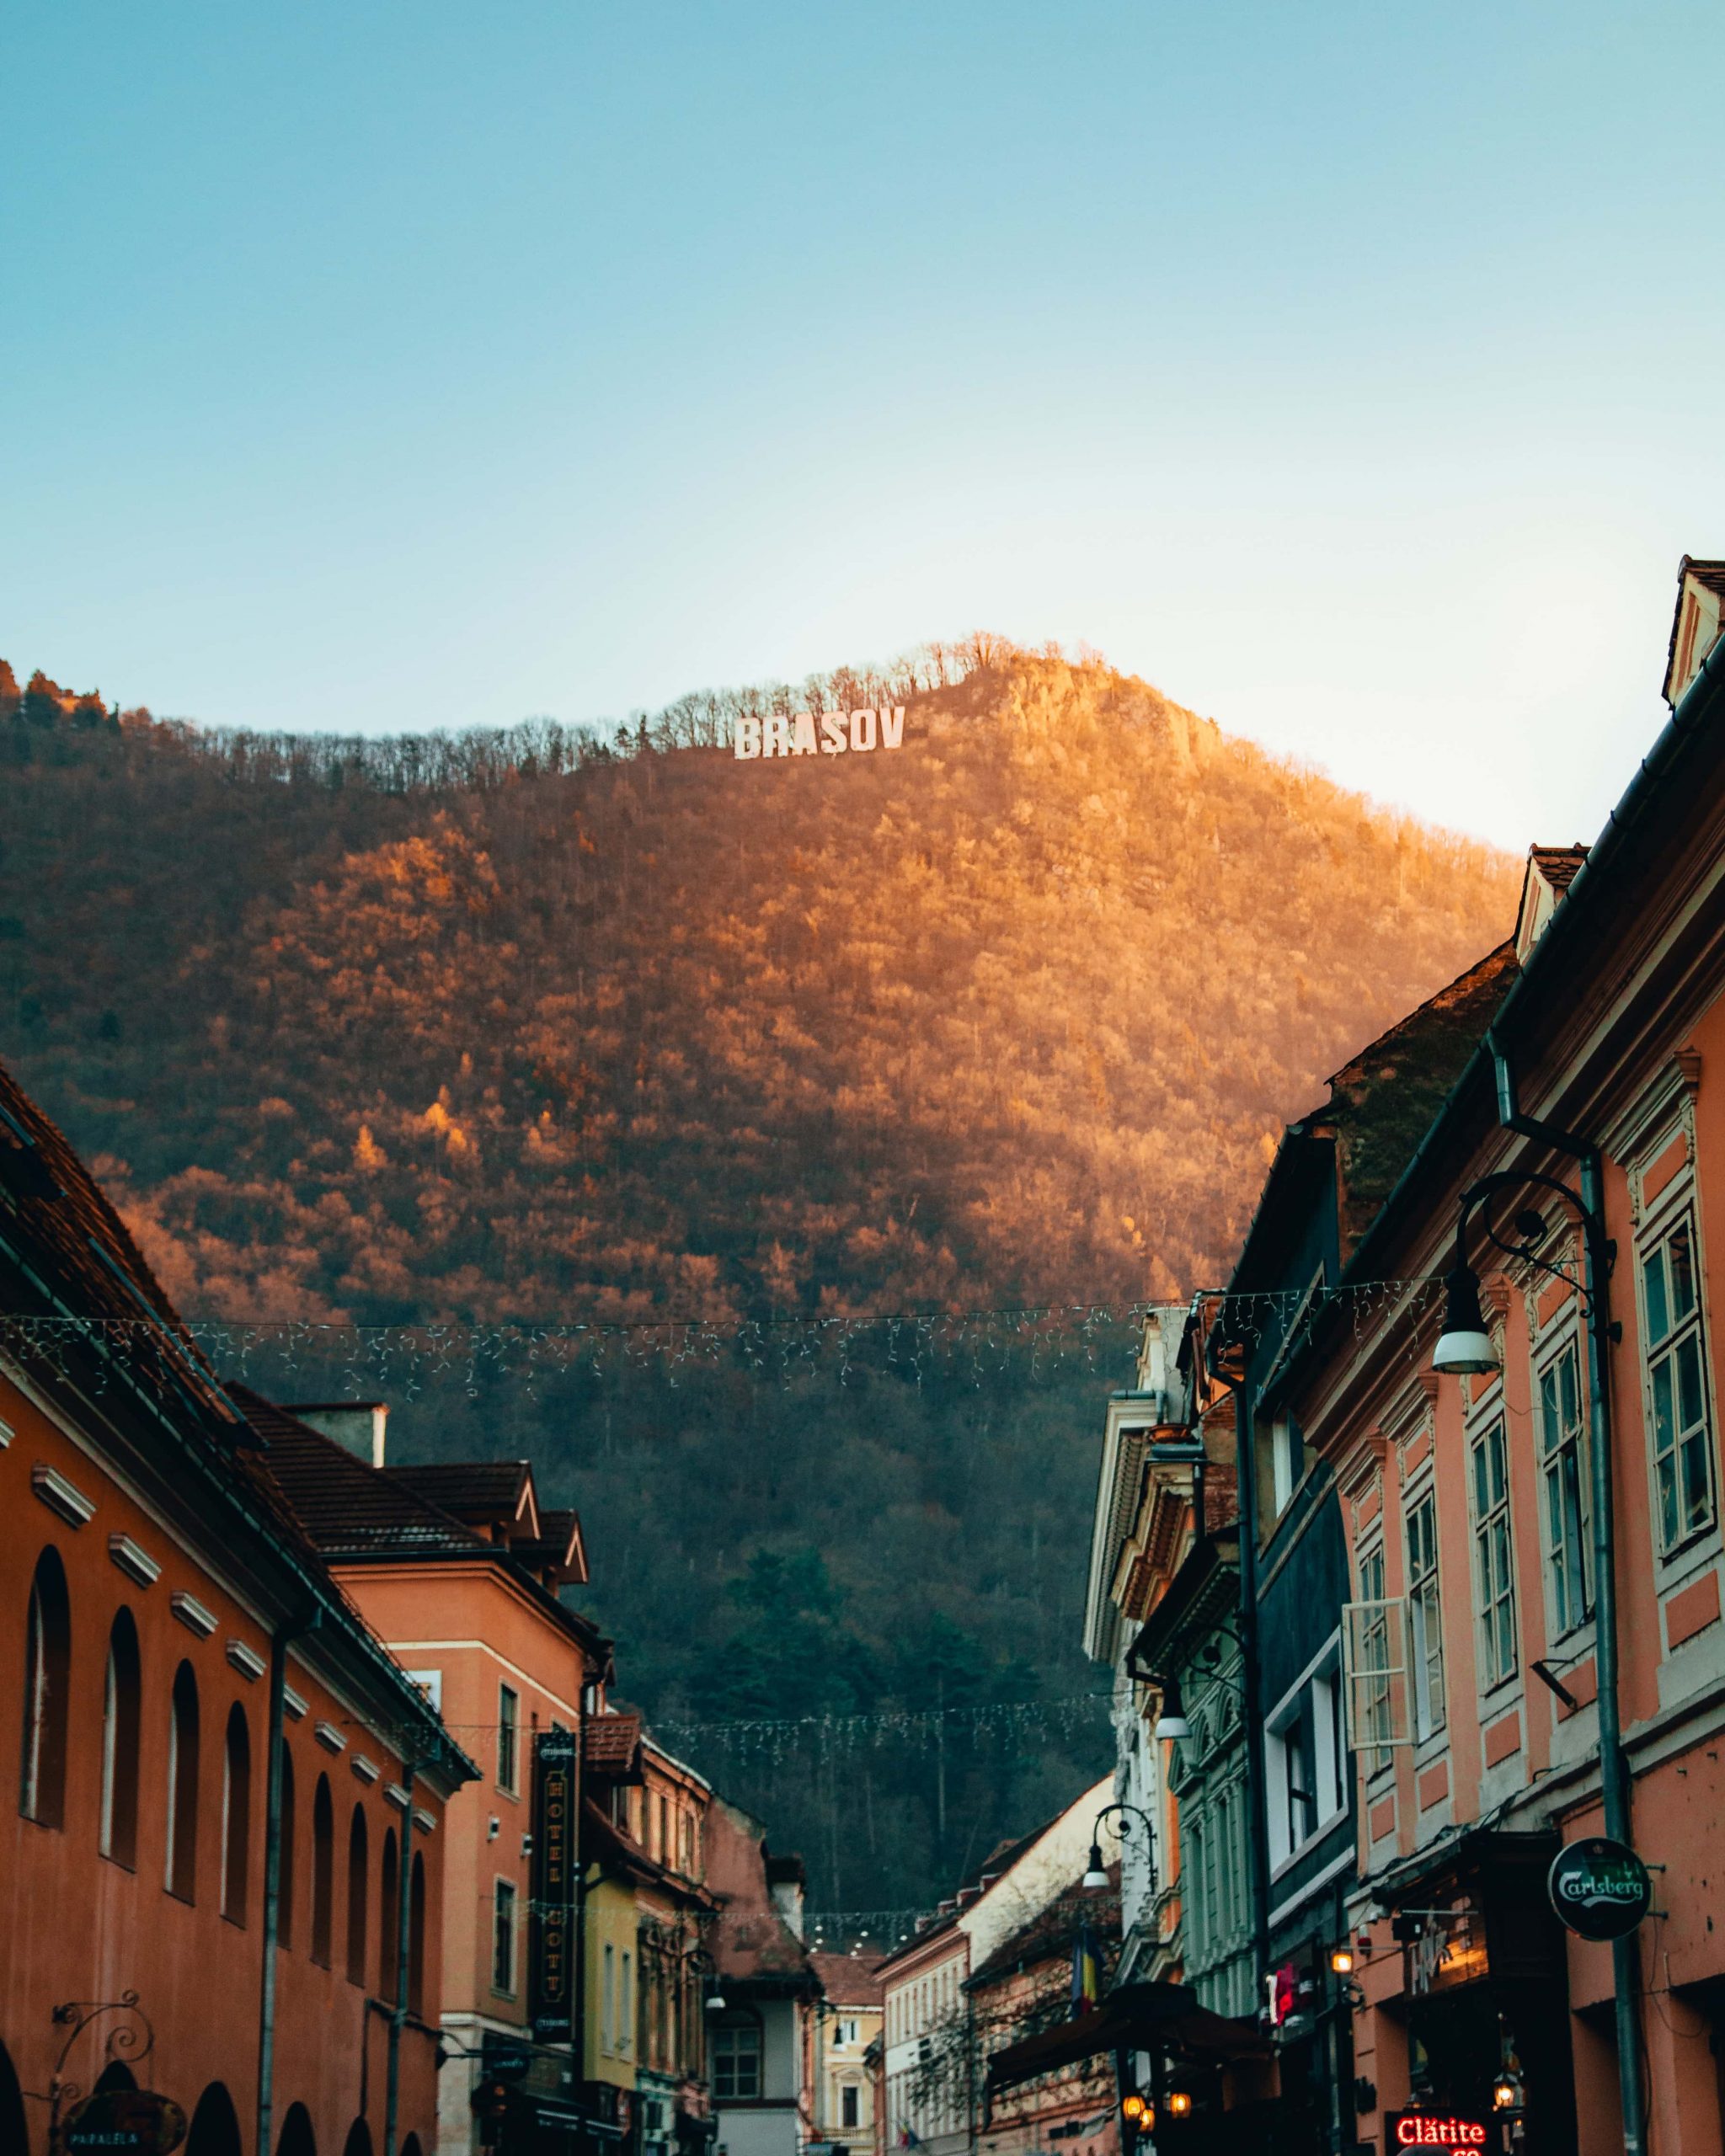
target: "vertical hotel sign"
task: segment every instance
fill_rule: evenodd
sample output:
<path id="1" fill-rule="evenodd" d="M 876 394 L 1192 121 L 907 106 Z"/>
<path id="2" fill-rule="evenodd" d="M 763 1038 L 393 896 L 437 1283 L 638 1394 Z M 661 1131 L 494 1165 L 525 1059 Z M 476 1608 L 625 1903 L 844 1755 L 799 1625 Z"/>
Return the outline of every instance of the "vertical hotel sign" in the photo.
<path id="1" fill-rule="evenodd" d="M 537 1735 L 534 1762 L 533 1912 L 531 2010 L 532 2036 L 537 2041 L 570 2042 L 574 2036 L 575 1985 L 574 1907 L 578 1851 L 577 1822 L 578 1764 L 576 1736 L 559 1728 Z"/>

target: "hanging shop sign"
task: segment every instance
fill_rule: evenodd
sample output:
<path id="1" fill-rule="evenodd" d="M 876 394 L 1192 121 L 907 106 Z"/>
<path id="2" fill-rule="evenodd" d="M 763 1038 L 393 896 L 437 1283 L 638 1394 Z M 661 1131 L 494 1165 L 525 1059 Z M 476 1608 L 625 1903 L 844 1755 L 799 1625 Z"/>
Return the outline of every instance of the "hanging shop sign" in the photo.
<path id="1" fill-rule="evenodd" d="M 899 749 L 903 745 L 905 707 L 817 713 L 806 711 L 757 718 L 740 718 L 734 723 L 734 753 L 738 760 L 820 755 L 828 755 Z"/>
<path id="2" fill-rule="evenodd" d="M 1386 2146 L 1388 2149 L 1429 2148 L 1485 2149 L 1488 2145 L 1488 2130 L 1485 2120 L 1450 2113 L 1402 2111 L 1385 2114 Z"/>
<path id="3" fill-rule="evenodd" d="M 574 1904 L 577 1862 L 576 1824 L 578 1761 L 574 1734 L 555 1728 L 539 1734 L 534 1750 L 533 1918 L 531 1929 L 531 2028 L 537 2041 L 573 2041 L 575 1986 Z"/>
<path id="4" fill-rule="evenodd" d="M 82 2100 L 70 2113 L 61 2132 L 60 2146 L 67 2156 L 168 2156 L 181 2145 L 187 2130 L 186 2115 L 177 2102 L 152 2090 L 115 2089 L 97 2092 Z"/>
<path id="5" fill-rule="evenodd" d="M 1604 1837 L 1588 1837 L 1567 1844 L 1553 1860 L 1548 1874 L 1547 1890 L 1554 1913 L 1568 1929 L 1589 1940 L 1606 1941 L 1629 1935 L 1647 1915 L 1651 1902 L 1651 1882 L 1646 1865 L 1627 1844 Z"/>

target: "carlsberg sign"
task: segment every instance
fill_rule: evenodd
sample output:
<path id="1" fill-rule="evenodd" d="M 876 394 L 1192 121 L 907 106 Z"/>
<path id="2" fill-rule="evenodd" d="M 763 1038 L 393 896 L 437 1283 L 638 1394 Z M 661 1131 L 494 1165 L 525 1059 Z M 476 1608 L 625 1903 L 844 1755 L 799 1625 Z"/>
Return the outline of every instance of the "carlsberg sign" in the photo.
<path id="1" fill-rule="evenodd" d="M 901 748 L 906 709 L 900 707 L 814 714 L 808 711 L 759 718 L 740 718 L 734 723 L 734 752 L 738 760 L 816 755 L 834 755 Z"/>

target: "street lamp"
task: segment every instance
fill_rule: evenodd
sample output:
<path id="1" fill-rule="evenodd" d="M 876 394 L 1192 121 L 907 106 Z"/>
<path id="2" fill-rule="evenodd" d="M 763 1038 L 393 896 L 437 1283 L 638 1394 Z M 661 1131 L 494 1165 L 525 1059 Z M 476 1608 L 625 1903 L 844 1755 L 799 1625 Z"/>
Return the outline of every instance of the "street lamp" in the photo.
<path id="1" fill-rule="evenodd" d="M 1107 1888 L 1110 1883 L 1102 1854 L 1100 1838 L 1103 1822 L 1114 1814 L 1123 1815 L 1116 1832 L 1124 1843 L 1131 1832 L 1131 1817 L 1136 1817 L 1142 1824 L 1154 1886 L 1154 1837 L 1150 1817 L 1138 1806 L 1117 1801 L 1104 1807 L 1095 1817 L 1087 1870 L 1081 1882 L 1083 1890 L 1099 1891 Z"/>
<path id="2" fill-rule="evenodd" d="M 1184 1711 L 1179 1684 L 1177 1678 L 1170 1677 L 1162 1684 L 1161 1703 L 1153 1737 L 1158 1741 L 1172 1741 L 1190 1737 L 1191 1726 Z"/>
<path id="3" fill-rule="evenodd" d="M 1612 1435 L 1607 1387 L 1610 1348 L 1622 1334 L 1609 1315 L 1609 1281 L 1616 1249 L 1606 1233 L 1599 1155 L 1580 1139 L 1514 1114 L 1508 1065 L 1498 1057 L 1501 1118 L 1507 1126 L 1574 1154 L 1581 1162 L 1581 1191 L 1541 1172 L 1505 1171 L 1486 1176 L 1461 1193 L 1453 1261 L 1446 1279 L 1445 1328 L 1434 1356 L 1434 1370 L 1487 1374 L 1502 1363 L 1484 1327 L 1477 1275 L 1466 1257 L 1467 1230 L 1474 1209 L 1500 1193 L 1531 1187 L 1557 1194 L 1574 1215 L 1583 1231 L 1586 1267 L 1580 1283 L 1538 1255 L 1546 1225 L 1538 1212 L 1524 1209 L 1513 1216 L 1519 1242 L 1509 1242 L 1487 1225 L 1487 1235 L 1496 1247 L 1578 1287 L 1586 1322 L 1599 1760 L 1605 1833 L 1612 1840 L 1631 1844 L 1629 1774 L 1621 1744 L 1612 1472 Z M 1630 1938 L 1612 1940 L 1615 2031 L 1626 2156 L 1644 2156 L 1646 2132 L 1638 2020 L 1639 1959 Z"/>

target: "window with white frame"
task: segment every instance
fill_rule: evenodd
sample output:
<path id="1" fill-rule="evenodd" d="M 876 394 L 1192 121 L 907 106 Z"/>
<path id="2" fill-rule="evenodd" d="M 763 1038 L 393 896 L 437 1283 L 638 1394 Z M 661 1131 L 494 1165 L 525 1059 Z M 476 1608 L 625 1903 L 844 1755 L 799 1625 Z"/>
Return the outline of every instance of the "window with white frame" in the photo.
<path id="1" fill-rule="evenodd" d="M 1357 1722 L 1355 1742 L 1369 1776 L 1388 1766 L 1392 1755 L 1387 1748 L 1392 1733 L 1391 1610 L 1386 1598 L 1386 1560 L 1381 1541 L 1359 1556 L 1359 1600 L 1362 1616 L 1352 1705 Z"/>
<path id="2" fill-rule="evenodd" d="M 1300 1481 L 1304 1468 L 1304 1440 L 1297 1425 L 1289 1415 L 1280 1413 L 1268 1426 L 1274 1512 L 1279 1514 L 1285 1509 Z"/>
<path id="3" fill-rule="evenodd" d="M 1664 1556 L 1710 1526 L 1715 1517 L 1715 1494 L 1710 1456 L 1709 1417 L 1693 1220 L 1687 1209 L 1642 1246 L 1639 1254 L 1644 1339 L 1659 1549 Z"/>
<path id="4" fill-rule="evenodd" d="M 1572 1335 L 1538 1373 L 1538 1419 L 1546 1562 L 1554 1637 L 1558 1639 L 1582 1625 L 1591 1613 L 1590 1520 L 1587 1442 L 1583 1417 L 1578 1342 Z"/>
<path id="5" fill-rule="evenodd" d="M 710 2046 L 713 2099 L 720 2101 L 758 2100 L 761 2093 L 761 2031 L 758 2023 L 749 2021 L 720 2025 L 711 2031 Z"/>
<path id="6" fill-rule="evenodd" d="M 1438 1557 L 1435 1492 L 1429 1482 L 1424 1491 L 1405 1505 L 1407 1604 L 1413 1734 L 1422 1742 L 1441 1731 L 1446 1721 Z"/>
<path id="7" fill-rule="evenodd" d="M 1481 1689 L 1487 1691 L 1513 1677 L 1518 1668 L 1515 1596 L 1505 1420 L 1500 1412 L 1485 1422 L 1473 1436 L 1471 1450 L 1471 1480 L 1474 1529 L 1476 1607 L 1478 1621 Z"/>
<path id="8" fill-rule="evenodd" d="M 1273 1865 L 1286 1862 L 1341 1813 L 1346 1802 L 1342 1761 L 1338 1641 L 1334 1643 L 1268 1718 L 1266 1735 L 1266 1784 Z"/>

